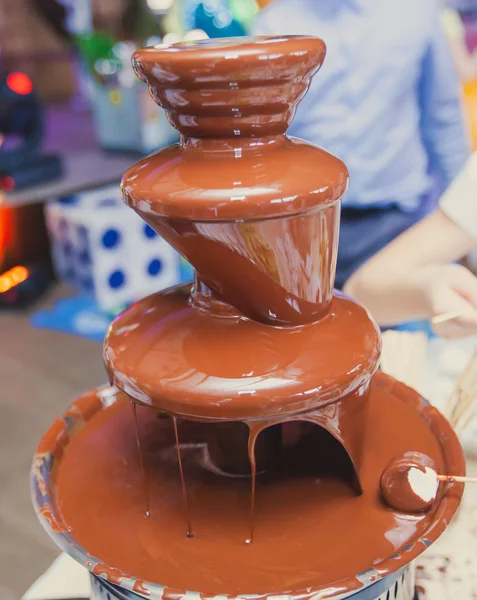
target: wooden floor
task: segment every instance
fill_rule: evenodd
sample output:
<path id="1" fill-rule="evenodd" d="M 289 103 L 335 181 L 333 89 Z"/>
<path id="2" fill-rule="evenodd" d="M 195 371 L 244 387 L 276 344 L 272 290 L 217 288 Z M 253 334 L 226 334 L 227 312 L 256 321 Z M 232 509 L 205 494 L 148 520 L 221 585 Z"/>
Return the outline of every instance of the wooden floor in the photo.
<path id="1" fill-rule="evenodd" d="M 68 335 L 34 329 L 29 325 L 29 313 L 0 311 L 0 600 L 18 600 L 33 582 L 57 556 L 58 551 L 38 522 L 31 506 L 29 487 L 29 471 L 32 455 L 40 438 L 55 417 L 64 411 L 72 400 L 86 388 L 104 383 L 106 379 L 101 357 L 101 345 Z M 64 290 L 56 289 L 45 297 L 35 309 L 51 305 Z"/>

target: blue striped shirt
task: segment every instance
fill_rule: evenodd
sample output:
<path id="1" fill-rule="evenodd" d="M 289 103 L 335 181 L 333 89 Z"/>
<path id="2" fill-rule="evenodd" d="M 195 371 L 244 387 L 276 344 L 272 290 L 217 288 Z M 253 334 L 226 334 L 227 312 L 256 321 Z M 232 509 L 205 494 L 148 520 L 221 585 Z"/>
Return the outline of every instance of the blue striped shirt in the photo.
<path id="1" fill-rule="evenodd" d="M 461 106 L 460 87 L 443 29 L 437 0 L 275 0 L 258 15 L 253 32 L 260 35 L 301 34 L 316 35 L 324 40 L 328 47 L 327 57 L 321 70 L 313 79 L 310 90 L 299 106 L 289 133 L 323 147 L 343 160 L 350 170 L 350 188 L 343 204 L 355 207 L 397 205 L 404 210 L 415 210 L 432 188 L 431 172 L 436 173 L 446 188 L 464 165 L 469 153 L 468 138 Z"/>

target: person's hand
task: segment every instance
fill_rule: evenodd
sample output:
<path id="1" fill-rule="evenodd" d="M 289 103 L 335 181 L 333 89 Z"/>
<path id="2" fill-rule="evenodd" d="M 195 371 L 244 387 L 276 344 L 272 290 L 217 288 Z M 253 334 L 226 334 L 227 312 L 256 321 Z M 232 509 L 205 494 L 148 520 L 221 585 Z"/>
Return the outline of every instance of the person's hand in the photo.
<path id="1" fill-rule="evenodd" d="M 431 319 L 448 316 L 449 320 L 433 323 L 433 329 L 435 333 L 446 338 L 459 338 L 477 334 L 477 278 L 465 267 L 455 264 L 423 267 L 413 275 L 421 287 L 428 309 L 429 318 Z"/>

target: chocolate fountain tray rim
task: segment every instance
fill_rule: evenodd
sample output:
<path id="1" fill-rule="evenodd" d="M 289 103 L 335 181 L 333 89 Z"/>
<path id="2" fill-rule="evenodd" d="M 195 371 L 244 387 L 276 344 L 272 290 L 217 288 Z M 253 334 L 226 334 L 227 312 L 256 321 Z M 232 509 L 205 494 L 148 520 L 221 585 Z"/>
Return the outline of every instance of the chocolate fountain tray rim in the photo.
<path id="1" fill-rule="evenodd" d="M 149 600 L 161 600 L 168 588 L 158 583 L 144 581 L 134 577 L 90 555 L 74 539 L 63 522 L 55 501 L 55 493 L 49 477 L 58 469 L 58 464 L 69 442 L 82 425 L 100 411 L 108 408 L 125 394 L 113 386 L 105 385 L 90 390 L 78 398 L 63 416 L 56 419 L 41 441 L 33 460 L 30 483 L 34 508 L 42 525 L 56 544 L 84 567 L 97 576 L 103 576 L 108 581 Z M 441 535 L 457 511 L 464 489 L 462 484 L 448 484 L 447 493 L 442 495 L 432 521 L 417 540 L 408 544 L 391 555 L 361 572 L 315 588 L 286 592 L 282 595 L 300 596 L 300 600 L 307 598 L 345 598 L 351 593 L 365 588 L 390 575 L 399 571 L 421 554 Z M 443 415 L 427 401 L 416 393 L 414 399 L 407 398 L 423 416 L 438 439 L 440 445 L 445 447 L 443 453 L 447 471 L 458 475 L 465 474 L 465 460 L 455 433 Z M 264 594 L 242 594 L 235 596 L 219 594 L 227 598 L 264 598 L 277 596 L 276 592 Z M 393 379 L 379 371 L 375 377 L 381 385 Z M 204 592 L 183 591 L 184 598 L 196 599 L 199 593 L 204 598 Z M 406 385 L 394 381 L 392 389 L 393 393 L 408 389 Z"/>
<path id="2" fill-rule="evenodd" d="M 201 49 L 209 50 L 217 55 L 221 58 L 225 48 L 232 50 L 237 48 L 241 49 L 245 46 L 248 55 L 263 55 L 263 50 L 259 44 L 275 45 L 281 48 L 282 43 L 288 41 L 296 41 L 301 42 L 308 41 L 318 46 L 318 42 L 324 43 L 321 38 L 313 35 L 305 34 L 291 34 L 279 35 L 257 35 L 231 36 L 212 38 L 174 43 L 173 45 L 161 44 L 151 46 L 141 49 L 143 55 L 151 56 L 152 61 L 156 55 L 160 55 L 165 52 L 170 55 L 176 60 L 189 61 L 189 55 L 185 55 L 185 50 L 191 50 L 192 58 L 201 60 L 203 55 L 198 56 L 195 50 L 198 45 Z M 181 49 L 181 53 L 177 53 L 177 49 Z"/>

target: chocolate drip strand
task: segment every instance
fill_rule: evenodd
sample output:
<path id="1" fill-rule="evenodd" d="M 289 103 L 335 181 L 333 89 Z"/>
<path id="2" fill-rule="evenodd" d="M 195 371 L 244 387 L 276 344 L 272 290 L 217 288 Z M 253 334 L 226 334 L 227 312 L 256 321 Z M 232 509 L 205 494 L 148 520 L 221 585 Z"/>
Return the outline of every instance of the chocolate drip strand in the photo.
<path id="1" fill-rule="evenodd" d="M 173 417 L 173 423 L 175 436 L 177 455 L 180 474 L 184 507 L 187 526 L 187 537 L 192 538 L 194 534 L 193 534 L 190 515 L 186 485 L 181 457 L 180 445 L 178 432 L 177 419 L 176 417 Z"/>
<path id="2" fill-rule="evenodd" d="M 140 440 L 138 424 L 137 413 L 137 406 L 135 402 L 131 400 L 131 405 L 133 413 L 138 454 L 139 463 L 140 463 L 141 474 L 143 493 L 144 496 L 146 509 L 145 514 L 146 518 L 150 516 L 150 506 L 148 486 L 147 476 L 146 471 L 144 465 L 143 454 Z"/>
<path id="3" fill-rule="evenodd" d="M 253 428 L 249 423 L 248 457 L 250 465 L 251 475 L 251 487 L 250 518 L 250 536 L 246 541 L 246 543 L 251 544 L 254 538 L 255 512 L 255 500 L 256 478 L 256 467 L 255 446 L 257 438 L 261 430 Z"/>

